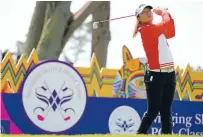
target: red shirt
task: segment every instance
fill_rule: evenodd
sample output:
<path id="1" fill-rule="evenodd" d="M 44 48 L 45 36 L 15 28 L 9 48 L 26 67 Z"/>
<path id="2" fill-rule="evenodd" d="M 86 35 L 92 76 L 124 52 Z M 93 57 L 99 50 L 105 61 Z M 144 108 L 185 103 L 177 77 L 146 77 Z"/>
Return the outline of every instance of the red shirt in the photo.
<path id="1" fill-rule="evenodd" d="M 171 38 L 175 36 L 175 30 L 174 21 L 171 16 L 168 12 L 163 12 L 162 17 L 162 22 L 157 24 L 146 24 L 139 28 L 138 29 L 141 35 L 142 40 L 144 49 L 148 60 L 149 69 L 158 69 L 171 66 L 172 67 L 174 67 L 174 63 L 171 51 L 170 50 L 167 41 L 167 39 Z"/>

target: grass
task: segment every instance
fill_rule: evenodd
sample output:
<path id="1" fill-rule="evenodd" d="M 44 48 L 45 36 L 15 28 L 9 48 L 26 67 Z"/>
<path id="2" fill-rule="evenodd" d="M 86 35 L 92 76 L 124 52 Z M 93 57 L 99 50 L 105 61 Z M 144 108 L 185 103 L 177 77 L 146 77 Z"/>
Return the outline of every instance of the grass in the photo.
<path id="1" fill-rule="evenodd" d="M 108 134 L 104 135 L 96 134 L 94 135 L 69 135 L 71 136 L 67 135 L 61 135 L 59 136 L 62 137 L 145 137 L 150 136 L 155 137 L 153 136 L 168 137 L 185 137 L 188 135 L 110 135 Z M 59 135 L 9 135 L 1 134 L 1 137 L 22 137 L 20 136 L 25 137 L 30 137 L 34 136 L 37 137 L 35 136 L 42 137 L 58 137 Z M 188 136 L 191 137 L 200 137 L 198 136 Z"/>

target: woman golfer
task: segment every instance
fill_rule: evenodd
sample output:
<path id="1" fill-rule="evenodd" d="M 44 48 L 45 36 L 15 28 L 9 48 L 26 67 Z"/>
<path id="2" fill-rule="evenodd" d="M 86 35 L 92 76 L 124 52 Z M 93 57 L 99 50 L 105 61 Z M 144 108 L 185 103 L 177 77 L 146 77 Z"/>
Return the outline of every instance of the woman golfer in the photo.
<path id="1" fill-rule="evenodd" d="M 161 117 L 162 134 L 172 134 L 172 123 L 171 108 L 176 86 L 176 79 L 174 66 L 174 62 L 171 51 L 170 52 L 169 46 L 166 40 L 175 36 L 175 32 L 174 21 L 171 16 L 167 11 L 159 9 L 154 9 L 149 5 L 142 4 L 136 11 L 137 23 L 135 28 L 134 37 L 138 31 L 141 35 L 142 43 L 147 57 L 148 63 L 147 69 L 145 73 L 144 80 L 146 86 L 147 100 L 147 111 L 144 115 L 140 126 L 137 132 L 139 134 L 147 134 L 148 131 L 152 124 L 159 112 Z M 158 15 L 162 17 L 162 21 L 157 24 L 152 24 L 153 18 L 153 12 Z"/>

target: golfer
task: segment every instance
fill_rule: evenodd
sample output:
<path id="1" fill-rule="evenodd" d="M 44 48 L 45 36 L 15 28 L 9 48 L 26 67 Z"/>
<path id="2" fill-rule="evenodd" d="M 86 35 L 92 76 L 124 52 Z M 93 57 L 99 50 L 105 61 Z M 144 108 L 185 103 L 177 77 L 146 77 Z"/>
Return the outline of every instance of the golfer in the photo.
<path id="1" fill-rule="evenodd" d="M 174 66 L 174 62 L 171 51 L 170 52 L 169 46 L 166 40 L 175 36 L 175 32 L 174 21 L 168 11 L 159 9 L 153 9 L 153 7 L 149 5 L 142 4 L 136 11 L 137 22 L 133 36 L 135 36 L 139 32 L 141 36 L 142 41 L 144 50 L 148 61 L 147 69 L 145 73 L 144 80 L 146 86 L 147 100 L 147 110 L 142 119 L 141 124 L 136 134 L 147 134 L 148 131 L 152 124 L 159 112 L 161 117 L 162 134 L 172 134 L 172 122 L 171 109 L 174 95 L 176 86 L 176 79 Z M 153 18 L 153 12 L 158 15 L 162 17 L 162 21 L 157 24 L 152 24 Z"/>

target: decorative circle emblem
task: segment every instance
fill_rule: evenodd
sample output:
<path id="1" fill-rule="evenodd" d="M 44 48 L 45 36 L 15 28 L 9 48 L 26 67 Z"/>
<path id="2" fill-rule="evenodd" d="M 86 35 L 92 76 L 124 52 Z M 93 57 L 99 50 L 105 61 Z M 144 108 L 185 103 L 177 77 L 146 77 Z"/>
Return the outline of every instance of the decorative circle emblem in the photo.
<path id="1" fill-rule="evenodd" d="M 33 68 L 26 78 L 22 90 L 22 98 L 23 104 L 25 111 L 29 118 L 35 125 L 44 130 L 50 132 L 59 132 L 67 130 L 73 126 L 79 121 L 83 114 L 86 106 L 87 94 L 86 87 L 84 82 L 77 70 L 67 64 L 63 62 L 57 61 L 45 61 L 38 65 Z"/>
<path id="2" fill-rule="evenodd" d="M 121 106 L 117 108 L 111 113 L 109 120 L 109 129 L 111 134 L 136 134 L 137 131 L 141 122 L 140 116 L 139 115 L 136 110 L 131 107 L 127 106 Z"/>

